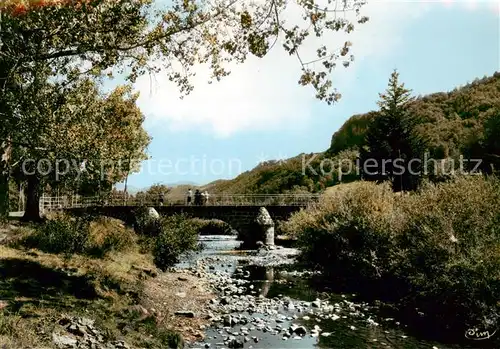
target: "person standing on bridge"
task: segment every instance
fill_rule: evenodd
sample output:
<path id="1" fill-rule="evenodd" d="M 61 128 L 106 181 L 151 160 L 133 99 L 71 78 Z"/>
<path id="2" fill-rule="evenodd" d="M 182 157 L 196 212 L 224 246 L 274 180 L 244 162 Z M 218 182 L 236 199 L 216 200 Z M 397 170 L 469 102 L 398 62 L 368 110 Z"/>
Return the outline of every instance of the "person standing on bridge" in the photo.
<path id="1" fill-rule="evenodd" d="M 201 193 L 199 189 L 196 189 L 194 196 L 194 205 L 199 206 L 203 205 L 202 204 L 202 197 Z"/>
<path id="2" fill-rule="evenodd" d="M 192 199 L 192 191 L 193 190 L 189 189 L 186 194 L 187 205 L 191 205 Z"/>
<path id="3" fill-rule="evenodd" d="M 209 196 L 210 196 L 207 190 L 205 190 L 203 194 L 204 194 L 204 205 L 207 205 L 209 201 Z"/>

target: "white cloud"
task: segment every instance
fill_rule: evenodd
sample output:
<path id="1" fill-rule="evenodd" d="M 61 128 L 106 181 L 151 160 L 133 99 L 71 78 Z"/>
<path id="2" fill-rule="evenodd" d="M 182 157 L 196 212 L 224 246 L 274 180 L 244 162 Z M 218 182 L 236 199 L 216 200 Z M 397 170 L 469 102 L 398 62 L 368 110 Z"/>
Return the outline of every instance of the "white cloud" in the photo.
<path id="1" fill-rule="evenodd" d="M 290 57 L 278 46 L 264 59 L 250 58 L 244 64 L 232 67 L 232 74 L 217 83 L 207 84 L 208 77 L 206 67 L 197 68 L 197 76 L 194 81 L 195 89 L 190 95 L 181 100 L 175 85 L 171 84 L 164 75 L 158 74 L 152 82 L 148 76 L 139 78 L 135 86 L 141 93 L 139 105 L 147 117 L 147 123 L 155 127 L 166 126 L 171 130 L 200 129 L 212 132 L 221 137 L 227 137 L 241 131 L 270 129 L 299 128 L 312 118 L 311 111 L 316 102 L 313 89 L 299 86 L 297 82 L 300 75 L 299 64 L 295 57 Z M 366 60 L 373 60 L 391 54 L 403 38 L 401 36 L 402 28 L 427 10 L 425 3 L 386 1 L 373 1 L 362 8 L 362 14 L 370 17 L 370 21 L 357 27 L 356 32 L 349 34 L 339 34 L 334 37 L 320 39 L 330 47 L 339 47 L 346 39 L 353 43 L 352 52 L 357 60 L 347 70 L 339 63 L 334 76 L 334 82 L 340 93 L 345 93 L 354 80 L 357 68 Z M 300 54 L 304 57 L 313 59 L 317 46 L 310 42 Z"/>

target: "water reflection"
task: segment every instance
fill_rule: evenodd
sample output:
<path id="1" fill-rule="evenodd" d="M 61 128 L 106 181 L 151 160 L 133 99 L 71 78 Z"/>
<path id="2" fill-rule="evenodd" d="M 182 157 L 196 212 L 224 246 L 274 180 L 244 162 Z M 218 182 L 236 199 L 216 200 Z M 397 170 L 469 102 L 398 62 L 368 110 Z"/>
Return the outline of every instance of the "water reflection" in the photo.
<path id="1" fill-rule="evenodd" d="M 219 235 L 215 236 L 211 235 L 206 235 L 204 236 L 199 236 L 198 241 L 202 244 L 203 248 L 202 253 L 205 254 L 217 254 L 217 252 L 226 251 L 233 251 L 239 248 L 243 241 L 238 240 L 237 236 L 231 235 Z"/>
<path id="2" fill-rule="evenodd" d="M 268 295 L 269 291 L 274 280 L 274 268 L 270 267 L 271 268 L 266 268 L 265 273 L 265 281 L 263 287 L 262 287 L 260 292 L 259 295 L 265 297 Z"/>
<path id="3" fill-rule="evenodd" d="M 194 253 L 190 253 L 181 257 L 181 262 L 176 264 L 175 267 L 180 268 L 188 268 L 196 265 L 197 260 L 212 256 L 218 256 L 227 255 L 227 262 L 232 265 L 229 267 L 227 265 L 219 266 L 215 269 L 220 270 L 225 270 L 229 268 L 234 271 L 237 263 L 235 258 L 231 258 L 231 253 L 239 249 L 242 243 L 236 235 L 199 235 L 198 240 L 201 247 L 201 251 Z"/>

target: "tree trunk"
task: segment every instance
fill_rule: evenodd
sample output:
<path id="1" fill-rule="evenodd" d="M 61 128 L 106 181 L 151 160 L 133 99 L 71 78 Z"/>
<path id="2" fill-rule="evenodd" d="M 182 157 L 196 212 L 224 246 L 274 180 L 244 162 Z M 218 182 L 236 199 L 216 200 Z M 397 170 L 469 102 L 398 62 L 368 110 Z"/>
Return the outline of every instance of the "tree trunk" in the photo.
<path id="1" fill-rule="evenodd" d="M 128 166 L 125 180 L 124 185 L 124 196 L 125 206 L 127 203 L 127 189 L 128 179 L 130 171 L 130 157 L 128 160 Z"/>
<path id="2" fill-rule="evenodd" d="M 25 207 L 25 200 L 24 189 L 23 184 L 20 184 L 19 187 L 19 196 L 18 207 L 18 211 L 24 211 Z"/>
<path id="3" fill-rule="evenodd" d="M 9 176 L 10 174 L 9 165 L 11 149 L 10 143 L 6 142 L 2 142 L 0 150 L 0 221 L 4 221 L 8 218 L 10 209 L 9 206 Z"/>
<path id="4" fill-rule="evenodd" d="M 124 205 L 128 204 L 127 203 L 127 192 L 128 176 L 128 171 L 127 174 L 124 185 Z"/>
<path id="5" fill-rule="evenodd" d="M 27 195 L 25 214 L 24 213 L 23 220 L 26 221 L 39 221 L 41 220 L 39 203 L 40 199 L 40 179 L 36 176 L 28 176 L 27 181 L 26 195 Z"/>
<path id="6" fill-rule="evenodd" d="M 0 221 L 4 221 L 7 220 L 9 213 L 9 177 L 3 173 L 3 169 L 0 169 L 1 174 L 0 175 Z"/>
<path id="7" fill-rule="evenodd" d="M 0 123 L 0 221 L 4 221 L 8 218 L 10 209 L 9 204 L 9 192 L 10 166 L 11 156 L 10 117 L 11 115 L 9 106 L 4 98 L 0 98 L 0 119 L 2 120 Z M 11 87 L 11 83 L 8 78 L 11 66 L 3 57 L 0 63 L 0 96 L 4 96 L 7 89 Z M 0 39 L 0 52 L 2 52 L 2 42 Z M 2 14 L 0 10 L 0 24 L 2 19 Z"/>

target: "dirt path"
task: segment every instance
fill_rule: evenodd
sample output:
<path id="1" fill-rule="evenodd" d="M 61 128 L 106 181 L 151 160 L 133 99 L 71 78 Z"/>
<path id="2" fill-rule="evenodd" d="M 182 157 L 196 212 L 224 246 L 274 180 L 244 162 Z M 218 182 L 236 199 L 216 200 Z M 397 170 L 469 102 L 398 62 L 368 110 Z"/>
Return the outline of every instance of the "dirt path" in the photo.
<path id="1" fill-rule="evenodd" d="M 147 312 L 155 314 L 159 322 L 169 328 L 180 332 L 186 341 L 202 340 L 204 335 L 204 328 L 209 322 L 206 318 L 208 301 L 214 297 L 207 286 L 204 280 L 187 272 L 168 272 L 159 274 L 156 278 L 151 278 L 145 282 L 144 295 L 141 304 Z M 193 313 L 194 317 L 175 315 L 176 311 L 181 311 Z"/>

